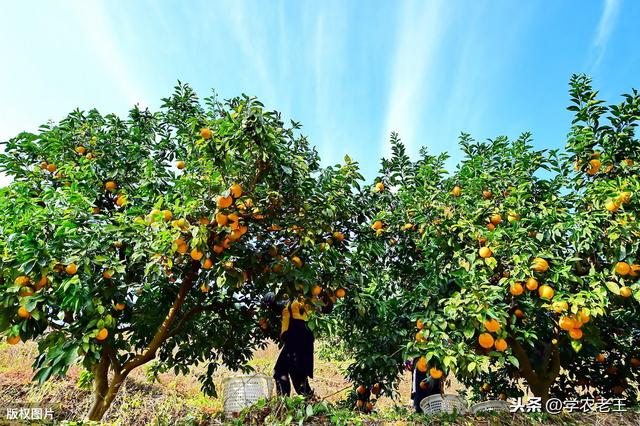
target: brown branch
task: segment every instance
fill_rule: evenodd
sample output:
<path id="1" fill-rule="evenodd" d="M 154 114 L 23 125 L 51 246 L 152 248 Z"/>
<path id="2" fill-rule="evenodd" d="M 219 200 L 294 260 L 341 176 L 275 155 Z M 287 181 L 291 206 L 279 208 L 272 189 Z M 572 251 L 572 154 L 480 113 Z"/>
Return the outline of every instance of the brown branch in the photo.
<path id="1" fill-rule="evenodd" d="M 183 304 L 187 293 L 195 281 L 200 265 L 198 261 L 193 261 L 189 272 L 182 282 L 177 295 L 163 322 L 157 330 L 151 341 L 145 349 L 142 354 L 136 356 L 132 359 L 124 364 L 122 368 L 122 372 L 124 376 L 128 375 L 132 370 L 154 358 L 158 349 L 167 338 L 169 328 L 175 319 Z"/>
<path id="2" fill-rule="evenodd" d="M 105 345 L 103 349 L 106 353 L 110 361 L 112 367 L 117 377 L 121 375 L 121 370 L 122 368 L 118 360 L 115 352 L 112 346 L 110 345 Z"/>
<path id="3" fill-rule="evenodd" d="M 525 378 L 529 381 L 539 381 L 532 367 L 527 354 L 524 349 L 515 337 L 509 336 L 508 339 L 513 352 L 518 360 L 520 364 L 520 369 Z"/>

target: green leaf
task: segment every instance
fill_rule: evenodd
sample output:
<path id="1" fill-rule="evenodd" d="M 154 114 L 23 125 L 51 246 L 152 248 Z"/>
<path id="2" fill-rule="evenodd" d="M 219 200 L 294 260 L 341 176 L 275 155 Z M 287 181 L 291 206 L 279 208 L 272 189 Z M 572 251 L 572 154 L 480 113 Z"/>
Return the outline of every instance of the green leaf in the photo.
<path id="1" fill-rule="evenodd" d="M 606 286 L 609 290 L 610 291 L 615 294 L 618 295 L 620 294 L 620 288 L 618 284 L 614 282 L 610 281 L 606 281 L 605 284 Z"/>

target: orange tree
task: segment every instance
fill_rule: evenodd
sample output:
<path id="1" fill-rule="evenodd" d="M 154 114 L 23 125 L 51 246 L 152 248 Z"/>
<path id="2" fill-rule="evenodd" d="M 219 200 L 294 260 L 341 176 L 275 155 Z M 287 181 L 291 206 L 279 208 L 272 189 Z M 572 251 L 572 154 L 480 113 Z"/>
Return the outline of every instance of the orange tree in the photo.
<path id="1" fill-rule="evenodd" d="M 417 238 L 425 231 L 414 224 L 418 210 L 414 206 L 411 192 L 416 186 L 427 187 L 433 182 L 433 176 L 424 170 L 441 170 L 447 155 L 433 157 L 422 151 L 419 161 L 411 161 L 397 135 L 391 134 L 392 155 L 387 159 L 383 159 L 379 173 L 372 185 L 363 188 L 356 196 L 357 221 L 352 228 L 353 237 L 349 244 L 349 272 L 340 278 L 346 285 L 359 290 L 350 292 L 336 307 L 331 316 L 319 318 L 318 327 L 324 327 L 326 336 L 330 336 L 333 347 L 341 355 L 351 360 L 345 373 L 354 386 L 347 403 L 362 411 L 372 411 L 378 397 L 384 394 L 394 396 L 397 390 L 399 379 L 406 367 L 407 343 L 416 334 L 411 329 L 414 322 L 413 316 L 422 306 L 421 294 L 417 289 L 428 280 L 431 271 L 420 267 L 424 260 Z"/>
<path id="2" fill-rule="evenodd" d="M 254 348 L 265 344 L 267 326 L 261 320 L 265 309 L 259 301 L 270 290 L 283 297 L 314 296 L 333 289 L 312 290 L 319 284 L 344 273 L 345 240 L 350 231 L 341 222 L 354 213 L 350 196 L 360 176 L 354 162 L 322 170 L 318 157 L 305 138 L 297 135 L 298 123 L 286 127 L 277 112 L 268 111 L 254 98 L 240 97 L 224 102 L 209 97 L 202 105 L 189 87 L 180 84 L 157 112 L 133 108 L 127 119 L 76 110 L 58 124 L 48 123 L 36 133 L 22 133 L 4 144 L 5 152 L 0 157 L 0 170 L 13 179 L 0 193 L 0 332 L 10 344 L 37 339 L 40 354 L 34 362 L 35 378 L 41 383 L 79 361 L 94 374 L 94 403 L 87 416 L 91 419 L 102 418 L 130 372 L 156 358 L 160 367 L 186 373 L 191 365 L 206 364 L 201 380 L 205 391 L 215 393 L 211 376 L 219 364 L 244 371 Z"/>
<path id="3" fill-rule="evenodd" d="M 638 97 L 634 91 L 620 106 L 602 107 L 585 77 L 575 76 L 571 82 L 576 117 L 565 153 L 532 150 L 527 133 L 513 143 L 504 138 L 478 144 L 465 134 L 460 142 L 465 157 L 452 177 L 443 179 L 441 192 L 415 187 L 415 204 L 421 208 L 416 221 L 426 228 L 421 244 L 426 260 L 422 266 L 438 272 L 430 286 L 440 291 L 424 294 L 426 309 L 417 316 L 419 335 L 410 352 L 424 356 L 425 367 L 452 373 L 471 388 L 474 397 L 487 392 L 487 397 L 519 395 L 518 379 L 523 378 L 534 395 L 547 399 L 550 395 L 564 397 L 588 391 L 600 395 L 623 394 L 635 400 L 637 381 L 638 298 L 637 265 L 638 233 L 634 194 L 639 189 L 633 147 L 639 145 L 633 131 L 638 117 Z M 598 125 L 608 112 L 609 125 Z M 611 362 L 597 361 L 610 354 Z"/>

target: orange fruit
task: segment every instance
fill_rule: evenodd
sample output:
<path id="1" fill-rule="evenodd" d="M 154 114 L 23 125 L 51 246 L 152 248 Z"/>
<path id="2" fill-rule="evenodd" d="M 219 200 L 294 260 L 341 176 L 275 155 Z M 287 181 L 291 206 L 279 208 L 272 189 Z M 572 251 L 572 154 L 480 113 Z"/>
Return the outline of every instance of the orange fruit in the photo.
<path id="1" fill-rule="evenodd" d="M 211 269 L 213 265 L 213 261 L 210 259 L 208 258 L 204 260 L 203 264 L 203 268 L 206 269 Z"/>
<path id="2" fill-rule="evenodd" d="M 241 186 L 238 184 L 234 184 L 230 187 L 230 191 L 233 197 L 234 198 L 238 198 L 242 195 L 243 191 Z"/>
<path id="3" fill-rule="evenodd" d="M 23 306 L 20 306 L 17 312 L 18 316 L 21 318 L 27 319 L 31 317 L 31 313 Z"/>
<path id="4" fill-rule="evenodd" d="M 501 352 L 506 350 L 508 346 L 506 340 L 501 338 L 499 338 L 495 340 L 495 348 L 497 351 L 501 351 Z"/>
<path id="5" fill-rule="evenodd" d="M 203 293 L 207 293 L 209 291 L 209 287 L 205 284 L 202 284 L 200 287 L 200 291 Z"/>
<path id="6" fill-rule="evenodd" d="M 427 340 L 424 336 L 421 331 L 418 331 L 415 335 L 415 340 L 420 343 L 425 342 L 427 342 Z"/>
<path id="7" fill-rule="evenodd" d="M 35 287 L 36 291 L 37 291 L 43 288 L 48 285 L 49 281 L 48 277 L 46 276 L 42 276 L 38 282 L 37 282 Z"/>
<path id="8" fill-rule="evenodd" d="M 74 263 L 68 264 L 65 268 L 66 273 L 70 275 L 75 275 L 77 272 L 77 265 Z"/>
<path id="9" fill-rule="evenodd" d="M 491 223 L 489 223 L 487 224 L 487 228 L 490 232 L 491 231 L 495 230 L 495 225 Z"/>
<path id="10" fill-rule="evenodd" d="M 338 241 L 343 241 L 345 237 L 344 234 L 338 231 L 337 231 L 333 233 L 333 237 Z"/>
<path id="11" fill-rule="evenodd" d="M 485 321 L 484 325 L 486 329 L 490 332 L 495 332 L 499 330 L 501 326 L 499 322 L 498 321 L 494 319 L 490 319 L 490 320 Z"/>
<path id="12" fill-rule="evenodd" d="M 522 318 L 524 317 L 524 313 L 521 309 L 517 309 L 514 311 L 514 315 L 518 318 Z"/>
<path id="13" fill-rule="evenodd" d="M 322 290 L 322 287 L 318 285 L 315 285 L 312 289 L 312 294 L 313 296 L 317 296 L 321 294 Z"/>
<path id="14" fill-rule="evenodd" d="M 425 357 L 423 356 L 424 357 L 420 357 L 416 363 L 416 369 L 421 372 L 424 373 L 427 371 L 427 362 Z"/>
<path id="15" fill-rule="evenodd" d="M 483 198 L 486 199 L 491 199 L 492 197 L 492 192 L 488 190 L 484 190 L 482 193 Z"/>
<path id="16" fill-rule="evenodd" d="M 375 188 L 376 192 L 382 192 L 384 189 L 384 184 L 382 182 L 378 182 L 375 184 Z"/>
<path id="17" fill-rule="evenodd" d="M 359 409 L 360 408 L 364 406 L 364 401 L 359 399 L 356 401 L 356 405 Z"/>
<path id="18" fill-rule="evenodd" d="M 624 191 L 619 195 L 617 199 L 618 201 L 619 202 L 623 204 L 628 204 L 630 201 L 632 193 L 628 191 Z"/>
<path id="19" fill-rule="evenodd" d="M 557 313 L 561 313 L 567 310 L 568 310 L 569 307 L 567 302 L 565 301 L 557 301 L 553 303 L 551 308 Z"/>
<path id="20" fill-rule="evenodd" d="M 357 393 L 362 394 L 364 394 L 366 391 L 366 387 L 363 385 L 361 385 L 356 389 Z"/>
<path id="21" fill-rule="evenodd" d="M 569 334 L 572 339 L 577 340 L 581 339 L 583 336 L 583 332 L 581 329 L 577 328 L 569 330 Z"/>
<path id="22" fill-rule="evenodd" d="M 291 259 L 291 260 L 297 267 L 301 267 L 302 265 L 302 260 L 297 256 L 293 256 Z"/>
<path id="23" fill-rule="evenodd" d="M 209 225 L 210 223 L 210 221 L 208 217 L 200 217 L 199 219 L 199 223 L 202 225 Z"/>
<path id="24" fill-rule="evenodd" d="M 604 353 L 599 353 L 595 358 L 596 361 L 601 363 L 605 361 L 607 357 Z"/>
<path id="25" fill-rule="evenodd" d="M 419 385 L 421 389 L 426 390 L 428 386 L 428 384 L 425 380 L 421 381 Z"/>
<path id="26" fill-rule="evenodd" d="M 481 258 L 487 258 L 492 256 L 493 254 L 493 253 L 490 248 L 486 247 L 481 247 L 479 250 L 479 254 Z"/>
<path id="27" fill-rule="evenodd" d="M 20 336 L 18 335 L 14 336 L 7 337 L 7 343 L 11 345 L 15 345 L 18 344 L 21 340 Z"/>
<path id="28" fill-rule="evenodd" d="M 173 215 L 171 211 L 169 210 L 165 210 L 162 212 L 164 220 L 168 222 L 169 221 L 172 219 Z"/>
<path id="29" fill-rule="evenodd" d="M 494 338 L 488 333 L 483 333 L 478 337 L 478 341 L 480 345 L 480 346 L 486 349 L 491 348 L 494 344 Z"/>
<path id="30" fill-rule="evenodd" d="M 234 222 L 238 222 L 239 221 L 239 217 L 238 215 L 234 213 L 230 213 L 227 217 L 228 221 Z"/>
<path id="31" fill-rule="evenodd" d="M 430 376 L 434 379 L 436 380 L 441 378 L 443 375 L 443 371 L 436 368 L 437 367 L 432 367 L 429 371 Z"/>
<path id="32" fill-rule="evenodd" d="M 535 257 L 537 258 L 534 258 L 531 265 L 531 269 L 537 272 L 545 272 L 549 269 L 549 265 L 547 261 L 544 259 L 539 257 Z"/>
<path id="33" fill-rule="evenodd" d="M 632 292 L 631 288 L 627 286 L 624 286 L 620 288 L 620 296 L 627 298 L 631 296 L 632 296 Z"/>
<path id="34" fill-rule="evenodd" d="M 515 296 L 517 296 L 521 295 L 524 291 L 524 289 L 521 283 L 519 282 L 514 282 L 510 287 L 510 293 Z"/>
<path id="35" fill-rule="evenodd" d="M 422 319 L 418 319 L 416 322 L 416 328 L 420 330 L 422 330 L 424 327 L 424 323 Z"/>
<path id="36" fill-rule="evenodd" d="M 86 152 L 86 148 L 83 147 L 83 146 L 79 146 L 75 148 L 75 150 L 78 154 L 82 155 Z"/>
<path id="37" fill-rule="evenodd" d="M 203 253 L 196 248 L 194 248 L 190 253 L 191 258 L 194 260 L 198 261 L 203 257 Z"/>
<path id="38" fill-rule="evenodd" d="M 371 393 L 374 395 L 378 395 L 380 393 L 381 389 L 381 385 L 377 383 L 375 384 L 374 384 L 371 390 Z"/>
<path id="39" fill-rule="evenodd" d="M 213 251 L 217 254 L 219 254 L 223 252 L 224 250 L 223 246 L 215 245 L 213 247 Z"/>
<path id="40" fill-rule="evenodd" d="M 112 191 L 116 189 L 117 188 L 117 184 L 113 181 L 109 181 L 105 183 L 105 189 L 109 191 Z"/>
<path id="41" fill-rule="evenodd" d="M 382 229 L 383 225 L 381 221 L 379 220 L 378 220 L 374 222 L 371 227 L 375 230 L 379 230 Z"/>
<path id="42" fill-rule="evenodd" d="M 217 223 L 219 227 L 225 226 L 228 222 L 228 218 L 225 214 L 221 213 L 217 213 L 215 216 L 216 223 Z"/>
<path id="43" fill-rule="evenodd" d="M 119 195 L 116 199 L 116 205 L 120 207 L 121 207 L 126 204 L 127 200 L 125 196 L 121 195 Z"/>
<path id="44" fill-rule="evenodd" d="M 102 274 L 103 278 L 107 279 L 111 279 L 112 278 L 112 274 L 108 271 L 110 270 L 104 270 Z"/>
<path id="45" fill-rule="evenodd" d="M 181 254 L 183 254 L 187 253 L 188 249 L 188 246 L 185 244 L 179 244 L 177 247 L 177 252 Z"/>
<path id="46" fill-rule="evenodd" d="M 106 328 L 101 328 L 96 336 L 96 340 L 101 341 L 105 340 L 108 336 L 108 331 Z"/>
<path id="47" fill-rule="evenodd" d="M 555 293 L 552 287 L 551 287 L 547 285 L 543 285 L 539 287 L 538 292 L 540 297 L 546 299 L 551 300 L 553 297 Z"/>
<path id="48" fill-rule="evenodd" d="M 576 328 L 576 323 L 575 319 L 570 316 L 567 315 L 560 318 L 559 323 L 560 328 L 566 331 Z"/>
<path id="49" fill-rule="evenodd" d="M 176 165 L 177 169 L 181 170 L 185 168 L 186 166 L 185 162 L 181 160 L 176 163 Z"/>
<path id="50" fill-rule="evenodd" d="M 636 358 L 631 358 L 630 361 L 630 365 L 633 367 L 640 367 L 640 359 Z"/>
<path id="51" fill-rule="evenodd" d="M 208 128 L 201 128 L 200 133 L 201 137 L 206 140 L 211 138 L 212 136 L 212 131 Z"/>
<path id="52" fill-rule="evenodd" d="M 502 222 L 502 218 L 501 215 L 496 213 L 497 214 L 492 214 L 490 217 L 490 223 L 494 224 L 492 225 L 497 225 L 501 223 Z"/>
<path id="53" fill-rule="evenodd" d="M 615 266 L 615 272 L 619 275 L 624 276 L 629 274 L 631 270 L 631 268 L 629 264 L 623 261 L 619 262 L 617 262 Z"/>
<path id="54" fill-rule="evenodd" d="M 223 197 L 224 196 L 219 196 L 217 200 L 217 207 L 220 208 L 228 208 L 233 202 L 233 200 L 231 196 Z"/>
<path id="55" fill-rule="evenodd" d="M 531 291 L 533 291 L 537 289 L 538 287 L 538 282 L 535 278 L 531 277 L 527 279 L 526 284 L 526 288 Z"/>
<path id="56" fill-rule="evenodd" d="M 346 292 L 343 288 L 339 288 L 336 292 L 335 294 L 337 298 L 344 298 L 346 294 Z"/>
<path id="57" fill-rule="evenodd" d="M 27 286 L 25 286 L 20 288 L 20 292 L 19 292 L 21 297 L 26 297 L 30 296 L 34 294 L 32 288 Z"/>
<path id="58" fill-rule="evenodd" d="M 25 275 L 16 277 L 15 281 L 14 281 L 16 285 L 23 286 L 27 285 L 30 281 L 30 278 L 27 276 L 23 276 Z"/>
<path id="59" fill-rule="evenodd" d="M 451 194 L 455 197 L 459 197 L 461 194 L 461 190 L 460 186 L 457 186 L 457 185 L 451 190 Z"/>
<path id="60" fill-rule="evenodd" d="M 57 171 L 57 166 L 53 164 L 48 164 L 46 167 L 46 168 L 49 172 L 53 173 Z"/>
<path id="61" fill-rule="evenodd" d="M 116 311 L 121 311 L 125 309 L 125 304 L 123 303 L 116 303 L 114 307 Z"/>
<path id="62" fill-rule="evenodd" d="M 588 174 L 592 176 L 598 173 L 601 167 L 601 161 L 598 159 L 591 159 L 588 164 L 590 164 L 589 165 L 586 171 L 587 173 Z"/>
<path id="63" fill-rule="evenodd" d="M 578 321 L 582 324 L 585 324 L 589 322 L 590 321 L 590 317 L 583 309 L 576 314 L 577 316 Z"/>

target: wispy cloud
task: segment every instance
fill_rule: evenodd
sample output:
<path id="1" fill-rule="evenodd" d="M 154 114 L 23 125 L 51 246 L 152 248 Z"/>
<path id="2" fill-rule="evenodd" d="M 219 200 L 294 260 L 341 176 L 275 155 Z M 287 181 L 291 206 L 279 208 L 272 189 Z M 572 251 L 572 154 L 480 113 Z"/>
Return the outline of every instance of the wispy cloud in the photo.
<path id="1" fill-rule="evenodd" d="M 620 0 L 606 0 L 604 6 L 593 41 L 593 45 L 595 56 L 592 66 L 594 68 L 598 66 L 602 60 L 606 51 L 606 47 L 616 22 L 620 7 Z"/>
<path id="2" fill-rule="evenodd" d="M 83 30 L 82 35 L 86 36 L 96 58 L 101 61 L 113 79 L 120 92 L 125 96 L 129 103 L 147 105 L 147 100 L 142 92 L 140 81 L 132 73 L 133 65 L 120 48 L 116 39 L 116 34 L 109 21 L 101 3 L 96 1 L 92 2 L 81 1 L 74 2 L 70 8 L 74 13 Z"/>
<path id="3" fill-rule="evenodd" d="M 396 52 L 391 73 L 390 93 L 387 102 L 387 111 L 381 147 L 382 154 L 386 156 L 390 154 L 389 133 L 397 130 L 411 153 L 416 143 L 416 132 L 422 112 L 432 89 L 429 85 L 430 76 L 436 57 L 441 38 L 444 32 L 446 24 L 443 14 L 443 1 L 433 1 L 428 3 L 418 2 L 407 2 L 399 16 Z"/>

